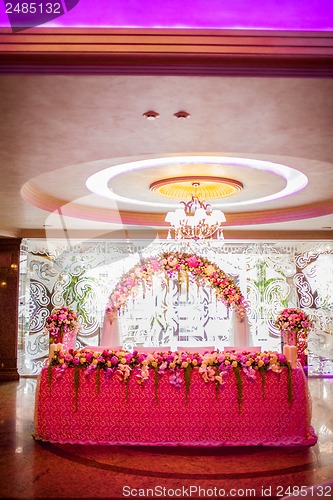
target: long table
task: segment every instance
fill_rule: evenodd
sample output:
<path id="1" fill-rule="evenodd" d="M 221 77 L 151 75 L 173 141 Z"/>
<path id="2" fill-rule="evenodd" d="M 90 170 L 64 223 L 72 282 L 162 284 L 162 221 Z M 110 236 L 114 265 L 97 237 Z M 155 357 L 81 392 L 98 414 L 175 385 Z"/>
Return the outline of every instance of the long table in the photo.
<path id="1" fill-rule="evenodd" d="M 60 443 L 130 445 L 155 445 L 222 446 L 266 445 L 271 446 L 312 445 L 316 443 L 317 438 L 311 425 L 311 402 L 303 370 L 300 366 L 292 370 L 293 398 L 292 404 L 288 399 L 287 369 L 278 374 L 269 371 L 266 376 L 265 397 L 263 397 L 261 377 L 258 373 L 254 381 L 242 374 L 243 395 L 241 405 L 238 400 L 236 379 L 233 371 L 229 374 L 224 385 L 216 392 L 214 383 L 204 381 L 197 368 L 192 370 L 190 387 L 187 399 L 184 383 L 178 388 L 170 384 L 167 372 L 160 377 L 157 392 L 153 372 L 143 386 L 138 384 L 133 373 L 127 386 L 114 375 L 109 381 L 101 370 L 99 391 L 94 374 L 88 378 L 79 369 L 79 387 L 76 393 L 74 383 L 74 368 L 68 368 L 60 380 L 56 378 L 55 368 L 52 368 L 52 381 L 48 376 L 48 369 L 43 367 L 37 386 L 35 412 L 35 439 Z"/>

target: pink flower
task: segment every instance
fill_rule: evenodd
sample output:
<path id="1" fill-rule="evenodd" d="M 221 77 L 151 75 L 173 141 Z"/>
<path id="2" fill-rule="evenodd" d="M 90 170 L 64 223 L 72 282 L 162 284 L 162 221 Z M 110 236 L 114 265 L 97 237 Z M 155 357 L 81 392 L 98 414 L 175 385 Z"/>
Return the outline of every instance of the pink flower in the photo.
<path id="1" fill-rule="evenodd" d="M 110 362 L 111 360 L 111 364 L 114 365 L 114 366 L 118 364 L 118 360 L 119 361 L 117 356 L 112 356 Z"/>
<path id="2" fill-rule="evenodd" d="M 160 269 L 160 264 L 158 260 L 154 259 L 153 258 L 150 262 L 150 264 L 154 271 L 156 271 Z"/>
<path id="3" fill-rule="evenodd" d="M 132 359 L 132 353 L 127 354 L 125 357 L 127 365 L 128 364 L 130 364 Z"/>
<path id="4" fill-rule="evenodd" d="M 91 352 L 86 352 L 86 359 L 88 363 L 90 362 L 93 357 L 93 353 Z"/>
<path id="5" fill-rule="evenodd" d="M 127 287 L 131 287 L 135 285 L 135 283 L 133 279 L 129 278 L 127 278 L 125 282 L 125 283 Z"/>
<path id="6" fill-rule="evenodd" d="M 199 266 L 199 262 L 197 258 L 194 256 L 192 256 L 187 259 L 187 263 L 189 267 L 196 268 Z"/>

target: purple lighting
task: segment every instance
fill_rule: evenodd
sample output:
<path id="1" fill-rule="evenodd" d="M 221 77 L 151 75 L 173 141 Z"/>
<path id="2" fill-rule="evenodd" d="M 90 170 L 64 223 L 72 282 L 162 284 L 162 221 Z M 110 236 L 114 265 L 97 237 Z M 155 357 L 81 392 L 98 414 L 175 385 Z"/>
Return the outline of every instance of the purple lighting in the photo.
<path id="1" fill-rule="evenodd" d="M 89 28 L 158 28 L 221 29 L 260 30 L 315 31 L 333 31 L 333 0 L 259 0 L 252 2 L 245 0 L 134 0 L 79 0 L 76 6 L 61 16 L 41 26 L 43 27 L 66 28 L 84 27 Z M 0 5 L 0 27 L 10 27 L 8 17 L 5 11 L 6 2 L 2 1 Z M 13 5 L 18 2 L 13 0 Z"/>

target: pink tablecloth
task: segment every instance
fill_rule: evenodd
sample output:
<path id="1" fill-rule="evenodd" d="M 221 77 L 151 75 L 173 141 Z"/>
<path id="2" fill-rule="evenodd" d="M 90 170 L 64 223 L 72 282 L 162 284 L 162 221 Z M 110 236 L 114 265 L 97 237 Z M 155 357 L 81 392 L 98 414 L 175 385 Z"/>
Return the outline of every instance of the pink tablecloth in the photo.
<path id="1" fill-rule="evenodd" d="M 155 400 L 154 377 L 152 372 L 144 386 L 140 386 L 132 375 L 129 384 L 127 401 L 125 386 L 115 375 L 108 381 L 104 376 L 104 371 L 100 375 L 100 390 L 97 395 L 95 375 L 87 379 L 81 369 L 76 412 L 75 404 L 74 369 L 67 369 L 61 380 L 56 380 L 54 367 L 50 387 L 47 378 L 47 368 L 43 368 L 39 378 L 36 396 L 35 421 L 35 438 L 60 443 L 133 445 L 190 445 L 210 446 L 269 445 L 273 446 L 296 445 L 314 445 L 317 439 L 311 426 L 311 410 L 307 384 L 302 368 L 293 369 L 293 404 L 288 403 L 287 370 L 279 375 L 272 372 L 267 372 L 266 395 L 263 400 L 260 374 L 254 381 L 243 376 L 243 400 L 240 408 L 237 401 L 237 388 L 234 372 L 229 374 L 216 399 L 214 383 L 204 381 L 196 368 L 192 370 L 190 390 L 187 405 L 184 382 L 178 389 L 171 385 L 167 373 L 159 378 L 158 405 Z"/>

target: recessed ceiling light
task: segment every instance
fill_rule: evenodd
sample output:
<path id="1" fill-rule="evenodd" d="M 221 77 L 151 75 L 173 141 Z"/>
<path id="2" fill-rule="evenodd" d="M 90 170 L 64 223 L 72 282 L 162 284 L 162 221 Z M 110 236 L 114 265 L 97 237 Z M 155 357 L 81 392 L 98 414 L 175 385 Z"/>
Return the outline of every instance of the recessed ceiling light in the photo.
<path id="1" fill-rule="evenodd" d="M 143 112 L 143 116 L 148 120 L 152 120 L 151 121 L 156 119 L 160 117 L 159 113 L 156 112 L 152 110 L 151 110 L 144 113 Z"/>
<path id="2" fill-rule="evenodd" d="M 188 112 L 184 111 L 180 111 L 176 113 L 175 112 L 173 116 L 177 119 L 186 119 L 190 117 L 190 114 Z"/>

